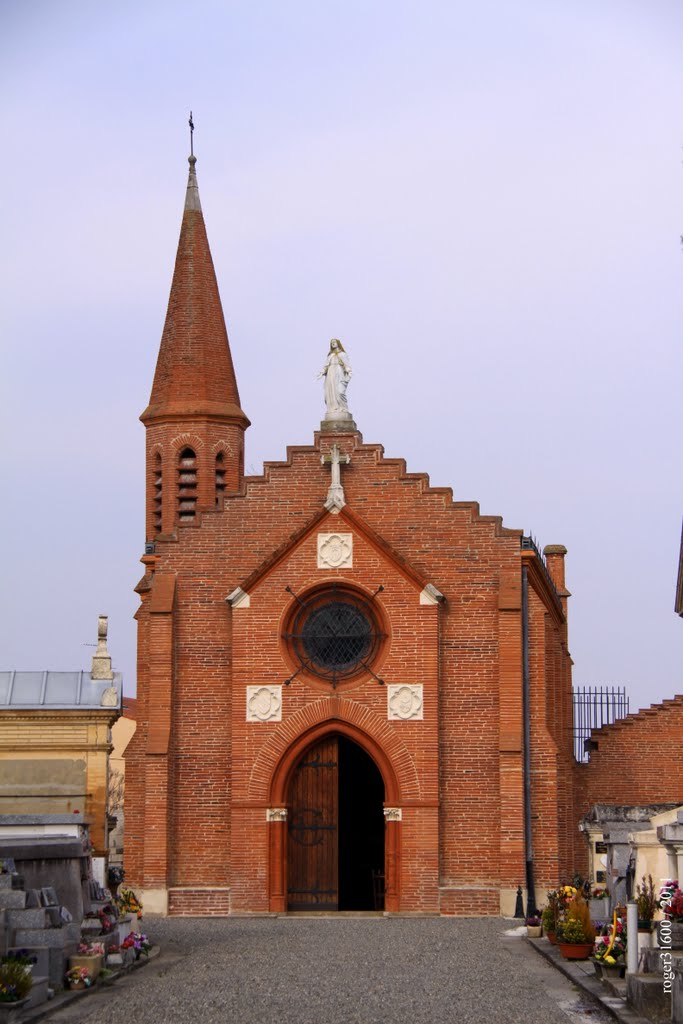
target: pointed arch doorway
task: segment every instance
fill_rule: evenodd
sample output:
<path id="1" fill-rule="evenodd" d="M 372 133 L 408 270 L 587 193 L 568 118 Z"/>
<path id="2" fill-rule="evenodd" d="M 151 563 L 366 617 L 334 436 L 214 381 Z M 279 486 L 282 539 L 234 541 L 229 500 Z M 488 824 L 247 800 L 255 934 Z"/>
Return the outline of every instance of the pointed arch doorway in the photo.
<path id="1" fill-rule="evenodd" d="M 384 909 L 385 829 L 383 808 L 385 796 L 384 781 L 376 763 L 364 749 L 346 735 L 327 734 L 304 752 L 293 771 L 288 787 L 287 868 L 287 909 L 291 911 L 363 911 Z"/>

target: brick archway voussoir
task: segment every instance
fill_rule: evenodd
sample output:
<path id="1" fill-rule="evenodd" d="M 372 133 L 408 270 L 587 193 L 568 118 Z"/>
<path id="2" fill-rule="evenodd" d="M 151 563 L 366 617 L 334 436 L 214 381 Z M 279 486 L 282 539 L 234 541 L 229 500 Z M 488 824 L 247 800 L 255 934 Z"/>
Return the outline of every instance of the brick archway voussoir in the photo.
<path id="1" fill-rule="evenodd" d="M 354 701 L 335 696 L 309 704 L 286 720 L 276 734 L 265 744 L 256 757 L 249 781 L 248 800 L 258 802 L 269 802 L 274 778 L 283 759 L 290 748 L 306 734 L 320 734 L 320 726 L 329 725 L 329 731 L 334 731 L 334 722 L 346 724 L 377 746 L 390 766 L 395 776 L 401 801 L 420 799 L 420 787 L 418 774 L 412 756 L 387 721 Z"/>

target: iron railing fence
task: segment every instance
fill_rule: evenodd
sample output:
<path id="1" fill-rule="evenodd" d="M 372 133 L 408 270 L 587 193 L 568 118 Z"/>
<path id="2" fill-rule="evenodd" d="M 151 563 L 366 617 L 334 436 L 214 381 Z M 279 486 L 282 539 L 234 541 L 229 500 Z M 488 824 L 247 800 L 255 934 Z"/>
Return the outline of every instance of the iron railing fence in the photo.
<path id="1" fill-rule="evenodd" d="M 586 749 L 586 741 L 590 736 L 591 731 L 612 723 L 629 715 L 629 700 L 624 686 L 602 686 L 594 687 L 573 687 L 573 723 L 574 753 L 577 761 L 587 763 L 590 759 L 590 751 Z"/>
<path id="2" fill-rule="evenodd" d="M 554 581 L 548 568 L 546 558 L 542 550 L 535 537 L 531 534 L 527 535 L 521 537 L 521 545 L 522 549 L 534 550 L 546 579 L 559 604 L 560 598 Z"/>

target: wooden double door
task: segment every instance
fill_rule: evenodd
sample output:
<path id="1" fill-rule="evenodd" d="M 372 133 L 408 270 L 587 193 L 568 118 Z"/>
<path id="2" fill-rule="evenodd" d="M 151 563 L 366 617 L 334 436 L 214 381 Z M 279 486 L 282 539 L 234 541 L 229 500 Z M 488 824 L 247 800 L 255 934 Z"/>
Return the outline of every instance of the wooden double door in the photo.
<path id="1" fill-rule="evenodd" d="M 295 769 L 289 791 L 287 862 L 287 898 L 289 910 L 364 910 L 383 909 L 384 848 L 384 787 L 381 775 L 373 760 L 356 744 L 345 737 L 332 735 L 324 738 L 306 752 Z"/>

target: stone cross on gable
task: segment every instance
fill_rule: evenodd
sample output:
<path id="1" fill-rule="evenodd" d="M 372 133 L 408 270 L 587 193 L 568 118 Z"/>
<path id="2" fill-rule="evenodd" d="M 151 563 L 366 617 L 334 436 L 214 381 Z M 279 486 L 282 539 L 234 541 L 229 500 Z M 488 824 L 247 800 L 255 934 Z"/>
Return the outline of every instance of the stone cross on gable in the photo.
<path id="1" fill-rule="evenodd" d="M 349 464 L 351 460 L 350 455 L 341 453 L 338 445 L 334 443 L 328 455 L 321 455 L 321 464 L 331 464 L 331 481 L 324 507 L 333 513 L 338 513 L 346 504 L 343 487 L 341 483 L 341 475 L 340 468 L 341 464 Z"/>

